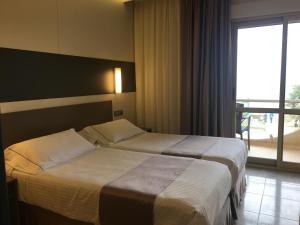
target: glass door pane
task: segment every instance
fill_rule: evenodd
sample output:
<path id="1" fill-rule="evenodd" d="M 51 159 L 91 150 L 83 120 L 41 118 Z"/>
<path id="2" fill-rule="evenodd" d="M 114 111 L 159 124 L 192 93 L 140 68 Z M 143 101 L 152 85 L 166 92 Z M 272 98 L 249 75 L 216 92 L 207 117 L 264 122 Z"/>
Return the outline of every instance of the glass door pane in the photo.
<path id="1" fill-rule="evenodd" d="M 245 107 L 266 108 L 279 108 L 280 83 L 281 67 L 282 39 L 283 25 L 272 25 L 268 26 L 245 28 L 238 29 L 237 58 L 237 103 L 243 103 Z"/>
<path id="2" fill-rule="evenodd" d="M 237 118 L 237 129 L 236 138 L 242 138 L 247 146 L 250 144 L 250 147 L 248 152 L 248 156 L 269 159 L 277 159 L 277 153 L 278 131 L 278 122 L 279 118 L 277 113 L 252 113 L 245 112 L 243 115 L 243 119 L 241 123 L 241 129 L 238 128 L 239 124 Z M 248 124 L 250 125 L 249 130 L 247 129 Z M 244 132 L 239 132 L 239 130 L 244 130 Z M 250 132 L 248 136 L 248 131 Z"/>
<path id="3" fill-rule="evenodd" d="M 300 50 L 300 22 L 288 23 L 287 53 L 286 83 L 285 102 L 285 109 L 294 109 L 295 114 L 285 114 L 284 119 L 284 125 L 283 148 L 283 161 L 287 162 L 300 163 L 300 60 L 299 56 Z"/>
<path id="4" fill-rule="evenodd" d="M 292 23 L 288 25 L 288 30 L 287 53 L 287 58 L 286 81 L 286 92 L 285 97 L 286 101 L 285 104 L 286 108 L 299 109 L 300 109 L 300 59 L 299 55 L 300 51 L 300 22 L 296 23 Z"/>
<path id="5" fill-rule="evenodd" d="M 286 114 L 285 117 L 284 124 L 283 155 L 283 161 L 288 162 L 300 163 L 300 115 L 296 115 Z"/>
<path id="6" fill-rule="evenodd" d="M 281 70 L 282 44 L 283 24 L 278 25 L 258 26 L 257 27 L 243 28 L 238 29 L 237 48 L 237 92 L 236 137 L 240 137 L 244 140 L 246 144 L 250 146 L 248 154 L 251 157 L 277 160 L 277 154 L 278 133 L 279 115 L 279 109 Z M 247 113 L 248 108 L 252 110 Z"/>

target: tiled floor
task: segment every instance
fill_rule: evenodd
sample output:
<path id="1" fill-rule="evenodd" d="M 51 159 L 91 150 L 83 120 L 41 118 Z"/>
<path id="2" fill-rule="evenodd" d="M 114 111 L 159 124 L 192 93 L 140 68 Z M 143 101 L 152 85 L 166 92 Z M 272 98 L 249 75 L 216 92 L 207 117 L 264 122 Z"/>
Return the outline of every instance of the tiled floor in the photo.
<path id="1" fill-rule="evenodd" d="M 299 225 L 300 209 L 300 174 L 289 173 L 251 168 L 247 168 L 247 191 L 239 209 L 238 208 L 239 219 L 236 224 L 240 225 Z"/>

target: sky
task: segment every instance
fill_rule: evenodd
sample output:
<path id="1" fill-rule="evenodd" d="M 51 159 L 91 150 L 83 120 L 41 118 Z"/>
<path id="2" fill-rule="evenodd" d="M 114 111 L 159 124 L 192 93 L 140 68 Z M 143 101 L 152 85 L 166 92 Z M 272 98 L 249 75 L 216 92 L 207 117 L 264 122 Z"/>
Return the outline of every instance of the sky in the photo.
<path id="1" fill-rule="evenodd" d="M 261 27 L 239 29 L 238 34 L 238 51 L 237 74 L 237 99 L 258 99 L 279 100 L 281 65 L 282 41 L 283 25 L 274 25 Z M 286 99 L 292 90 L 293 85 L 298 84 L 300 85 L 300 59 L 299 55 L 300 51 L 300 23 L 294 23 L 288 25 L 288 41 L 287 64 Z"/>

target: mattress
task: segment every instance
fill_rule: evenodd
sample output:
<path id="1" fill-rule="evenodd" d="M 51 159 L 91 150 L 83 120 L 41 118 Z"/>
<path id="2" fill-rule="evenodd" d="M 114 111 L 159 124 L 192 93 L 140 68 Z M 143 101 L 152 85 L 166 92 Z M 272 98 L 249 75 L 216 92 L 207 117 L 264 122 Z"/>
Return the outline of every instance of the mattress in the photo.
<path id="1" fill-rule="evenodd" d="M 130 152 L 111 149 L 102 148 L 97 151 L 92 152 L 55 167 L 46 170 L 36 175 L 31 175 L 15 171 L 10 171 L 10 174 L 18 179 L 20 200 L 26 203 L 40 207 L 51 211 L 72 219 L 99 224 L 101 220 L 101 210 L 99 214 L 101 202 L 101 191 L 108 184 L 117 180 L 153 157 L 152 154 Z M 222 210 L 231 188 L 231 177 L 229 172 L 223 164 L 201 160 L 191 160 L 190 164 L 171 182 L 156 196 L 153 209 L 155 225 L 180 225 L 184 224 L 189 225 L 213 225 L 216 219 Z M 161 156 L 170 159 L 178 157 Z"/>
<path id="2" fill-rule="evenodd" d="M 233 184 L 234 185 L 238 177 L 239 173 L 245 166 L 247 159 L 247 149 L 245 143 L 239 139 L 231 138 L 211 137 L 190 135 L 192 136 L 182 135 L 151 133 L 142 133 L 144 134 L 137 135 L 126 140 L 115 143 L 110 143 L 109 147 L 126 150 L 156 154 L 174 155 L 177 153 L 182 156 L 186 155 L 190 155 L 194 153 L 199 153 L 199 158 L 206 160 L 218 162 L 227 166 L 231 172 Z"/>

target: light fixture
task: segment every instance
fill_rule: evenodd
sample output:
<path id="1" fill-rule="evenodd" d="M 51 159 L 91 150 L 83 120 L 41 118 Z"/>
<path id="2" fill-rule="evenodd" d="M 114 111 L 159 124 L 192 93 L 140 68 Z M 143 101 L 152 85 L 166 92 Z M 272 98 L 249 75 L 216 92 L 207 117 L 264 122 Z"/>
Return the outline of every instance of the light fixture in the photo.
<path id="1" fill-rule="evenodd" d="M 121 68 L 115 68 L 115 93 L 122 93 L 122 77 Z"/>

